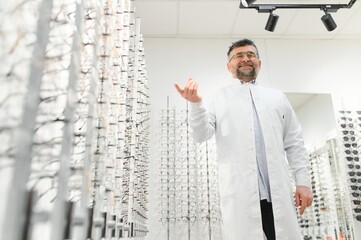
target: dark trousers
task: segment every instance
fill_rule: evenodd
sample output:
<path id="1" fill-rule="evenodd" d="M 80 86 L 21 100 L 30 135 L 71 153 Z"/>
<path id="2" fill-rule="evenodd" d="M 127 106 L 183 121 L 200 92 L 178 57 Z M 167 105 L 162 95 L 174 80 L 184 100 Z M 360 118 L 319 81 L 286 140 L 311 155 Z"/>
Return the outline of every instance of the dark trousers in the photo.
<path id="1" fill-rule="evenodd" d="M 276 240 L 275 234 L 274 219 L 273 214 L 272 203 L 271 202 L 267 202 L 267 200 L 261 200 L 260 202 L 261 208 L 262 222 L 263 230 L 267 238 L 267 240 Z"/>

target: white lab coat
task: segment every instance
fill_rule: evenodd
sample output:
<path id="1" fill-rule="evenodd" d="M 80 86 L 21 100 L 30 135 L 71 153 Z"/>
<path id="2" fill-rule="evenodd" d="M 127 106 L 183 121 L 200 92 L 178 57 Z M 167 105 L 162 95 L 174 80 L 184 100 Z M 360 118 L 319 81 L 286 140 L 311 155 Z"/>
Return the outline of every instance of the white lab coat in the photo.
<path id="1" fill-rule="evenodd" d="M 285 159 L 286 155 L 297 185 L 310 186 L 309 166 L 308 155 L 304 147 L 301 128 L 296 116 L 285 95 L 280 91 L 251 84 L 242 84 L 238 82 L 222 88 L 207 104 L 203 101 L 190 104 L 189 121 L 194 139 L 199 142 L 207 140 L 215 133 L 217 144 L 217 150 L 220 200 L 223 225 L 223 240 L 263 240 L 263 236 L 258 185 L 252 105 L 252 97 L 260 120 L 265 143 L 274 216 L 276 236 L 277 240 L 301 240 L 302 237 L 298 226 L 288 164 Z"/>

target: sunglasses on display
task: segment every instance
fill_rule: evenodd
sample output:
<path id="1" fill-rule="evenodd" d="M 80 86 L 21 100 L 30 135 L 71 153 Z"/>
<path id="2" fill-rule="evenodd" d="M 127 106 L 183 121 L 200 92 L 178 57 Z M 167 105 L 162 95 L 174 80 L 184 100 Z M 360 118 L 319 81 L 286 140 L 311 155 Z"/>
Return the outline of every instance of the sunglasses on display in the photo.
<path id="1" fill-rule="evenodd" d="M 355 135 L 355 132 L 352 130 L 344 130 L 341 132 L 345 135 L 349 135 L 347 134 L 351 135 Z"/>
<path id="2" fill-rule="evenodd" d="M 346 156 L 346 160 L 349 161 L 354 161 L 358 162 L 359 161 L 359 157 L 356 157 Z"/>
<path id="3" fill-rule="evenodd" d="M 355 176 L 356 173 L 357 176 L 361 176 L 361 172 L 359 172 L 351 171 L 347 173 L 351 176 Z"/>
<path id="4" fill-rule="evenodd" d="M 346 124 L 344 123 L 340 125 L 342 128 L 346 128 L 347 127 L 352 128 L 355 126 L 353 125 L 355 124 L 351 123 Z"/>
<path id="5" fill-rule="evenodd" d="M 339 113 L 344 114 L 351 114 L 351 111 L 345 110 L 340 110 Z"/>
<path id="6" fill-rule="evenodd" d="M 356 169 L 360 169 L 360 165 L 356 164 L 348 164 L 347 166 L 351 169 L 356 168 Z"/>
<path id="7" fill-rule="evenodd" d="M 352 185 L 349 187 L 353 190 L 358 190 L 356 189 L 361 190 L 361 186 Z"/>
<path id="8" fill-rule="evenodd" d="M 349 150 L 345 150 L 345 153 L 348 154 L 352 154 L 357 155 L 359 152 L 356 150 L 351 150 L 353 151 Z"/>
<path id="9" fill-rule="evenodd" d="M 361 183 L 361 178 L 357 179 L 359 178 L 350 178 L 350 181 L 353 183 L 357 183 L 355 182 Z"/>
<path id="10" fill-rule="evenodd" d="M 358 144 L 356 143 L 345 143 L 344 146 L 348 148 L 353 147 L 353 148 L 357 148 L 358 146 Z"/>
<path id="11" fill-rule="evenodd" d="M 354 197 L 359 197 L 360 195 L 360 193 L 356 192 L 351 192 L 351 195 Z"/>
<path id="12" fill-rule="evenodd" d="M 352 141 L 352 142 L 356 141 L 356 137 L 353 136 L 349 137 L 348 136 L 344 136 L 343 139 L 343 140 L 347 142 L 348 141 Z"/>
<path id="13" fill-rule="evenodd" d="M 355 213 L 361 213 L 361 208 L 356 208 L 354 209 L 353 209 Z"/>
<path id="14" fill-rule="evenodd" d="M 341 120 L 346 121 L 353 121 L 353 118 L 349 117 L 340 117 Z"/>

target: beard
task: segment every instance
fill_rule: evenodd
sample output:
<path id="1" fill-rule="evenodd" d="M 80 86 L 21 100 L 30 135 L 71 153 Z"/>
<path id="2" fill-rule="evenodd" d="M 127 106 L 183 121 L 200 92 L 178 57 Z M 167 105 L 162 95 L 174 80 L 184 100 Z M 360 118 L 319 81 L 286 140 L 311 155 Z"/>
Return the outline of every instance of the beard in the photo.
<path id="1" fill-rule="evenodd" d="M 246 78 L 256 78 L 256 76 L 257 74 L 255 69 L 252 65 L 252 70 L 246 71 L 242 71 L 240 67 L 237 70 L 237 78 L 241 79 L 245 77 Z"/>

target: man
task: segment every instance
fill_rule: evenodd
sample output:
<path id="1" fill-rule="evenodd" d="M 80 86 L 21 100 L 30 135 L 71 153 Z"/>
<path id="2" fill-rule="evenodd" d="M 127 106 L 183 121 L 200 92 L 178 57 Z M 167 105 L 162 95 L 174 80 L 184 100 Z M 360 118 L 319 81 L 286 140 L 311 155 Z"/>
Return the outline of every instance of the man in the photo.
<path id="1" fill-rule="evenodd" d="M 299 230 L 295 206 L 299 206 L 301 215 L 312 202 L 312 194 L 310 188 L 309 162 L 307 152 L 304 146 L 301 128 L 296 116 L 285 95 L 277 90 L 259 86 L 255 83 L 261 64 L 257 47 L 250 39 L 243 39 L 232 44 L 229 49 L 227 68 L 234 78 L 239 80 L 234 84 L 221 88 L 207 105 L 198 94 L 198 84 L 190 78 L 183 89 L 178 84 L 174 84 L 181 96 L 190 102 L 189 120 L 194 140 L 201 142 L 207 140 L 216 134 L 218 162 L 220 202 L 223 222 L 224 240 L 262 240 L 265 234 L 268 240 L 303 240 Z M 289 169 L 290 165 L 296 184 L 295 202 L 293 197 Z M 289 165 L 285 160 L 286 155 Z"/>

